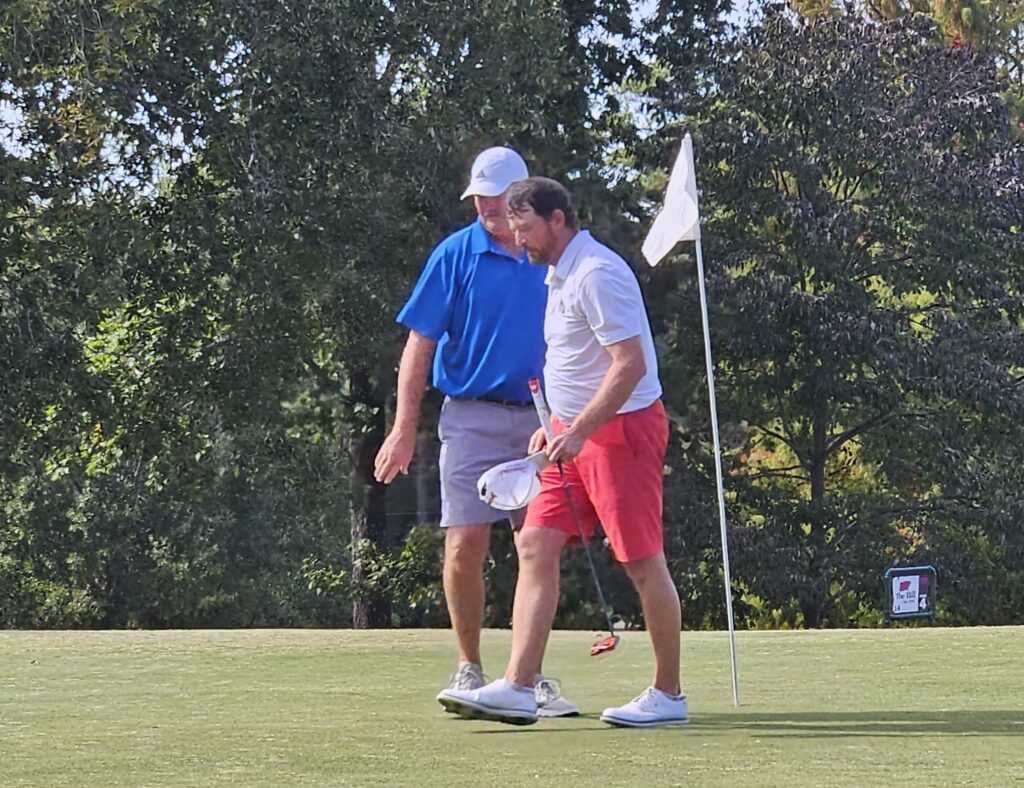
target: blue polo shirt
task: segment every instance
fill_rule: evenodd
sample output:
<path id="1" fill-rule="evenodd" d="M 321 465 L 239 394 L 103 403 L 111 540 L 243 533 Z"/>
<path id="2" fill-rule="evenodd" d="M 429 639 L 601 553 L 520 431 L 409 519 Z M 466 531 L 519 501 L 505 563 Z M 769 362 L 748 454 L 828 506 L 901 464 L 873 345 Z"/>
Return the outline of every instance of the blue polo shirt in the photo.
<path id="1" fill-rule="evenodd" d="M 478 220 L 444 239 L 432 252 L 407 303 L 396 318 L 399 323 L 438 342 L 433 367 L 433 385 L 449 397 L 489 397 L 530 402 L 528 379 L 542 375 L 545 351 L 543 328 L 547 291 L 545 280 L 547 267 L 530 263 L 525 254 L 519 259 L 497 245 Z"/>

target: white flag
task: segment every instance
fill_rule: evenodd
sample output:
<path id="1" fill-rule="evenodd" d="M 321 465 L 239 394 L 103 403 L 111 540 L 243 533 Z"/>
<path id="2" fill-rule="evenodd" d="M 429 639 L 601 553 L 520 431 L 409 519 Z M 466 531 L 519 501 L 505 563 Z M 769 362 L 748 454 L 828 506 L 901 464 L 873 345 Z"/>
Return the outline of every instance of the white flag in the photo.
<path id="1" fill-rule="evenodd" d="M 650 265 L 655 266 L 680 240 L 700 240 L 699 214 L 691 134 L 686 134 L 680 151 L 673 167 L 666 192 L 665 203 L 642 246 L 642 252 Z"/>

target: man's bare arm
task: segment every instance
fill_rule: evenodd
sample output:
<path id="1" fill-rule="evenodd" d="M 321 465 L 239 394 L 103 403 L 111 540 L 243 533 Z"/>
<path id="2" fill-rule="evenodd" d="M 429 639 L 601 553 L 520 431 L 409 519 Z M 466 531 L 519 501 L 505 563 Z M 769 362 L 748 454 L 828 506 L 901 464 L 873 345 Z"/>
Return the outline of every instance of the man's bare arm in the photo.
<path id="1" fill-rule="evenodd" d="M 398 377 L 396 414 L 395 421 L 376 458 L 374 475 L 378 482 L 390 484 L 399 473 L 406 474 L 415 451 L 419 415 L 428 375 L 437 341 L 411 330 L 400 361 Z"/>
<path id="2" fill-rule="evenodd" d="M 548 447 L 548 456 L 554 461 L 563 461 L 571 459 L 579 453 L 586 439 L 616 414 L 629 398 L 647 371 L 641 336 L 637 336 L 605 347 L 612 358 L 612 363 L 595 395 L 567 430 L 553 439 Z"/>

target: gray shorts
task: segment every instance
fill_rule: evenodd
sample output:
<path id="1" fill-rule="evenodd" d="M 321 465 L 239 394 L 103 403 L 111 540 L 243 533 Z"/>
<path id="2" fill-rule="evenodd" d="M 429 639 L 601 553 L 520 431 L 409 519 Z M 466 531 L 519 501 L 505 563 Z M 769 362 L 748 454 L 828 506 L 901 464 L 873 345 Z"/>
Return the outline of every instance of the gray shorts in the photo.
<path id="1" fill-rule="evenodd" d="M 508 518 L 519 525 L 524 512 L 512 513 L 493 508 L 480 500 L 477 488 L 478 479 L 486 471 L 497 464 L 526 456 L 530 437 L 540 425 L 533 407 L 515 407 L 475 400 L 445 398 L 439 419 L 438 434 L 441 444 L 439 465 L 441 488 L 441 527 L 491 523 Z"/>

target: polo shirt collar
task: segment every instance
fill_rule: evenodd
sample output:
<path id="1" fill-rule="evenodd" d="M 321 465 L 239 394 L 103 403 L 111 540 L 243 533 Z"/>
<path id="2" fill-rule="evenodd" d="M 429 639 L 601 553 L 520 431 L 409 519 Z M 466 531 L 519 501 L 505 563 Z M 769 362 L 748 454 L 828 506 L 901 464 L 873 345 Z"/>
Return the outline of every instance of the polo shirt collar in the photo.
<path id="1" fill-rule="evenodd" d="M 470 235 L 470 252 L 477 255 L 489 252 L 511 258 L 515 260 L 519 259 L 512 253 L 498 245 L 484 227 L 479 218 L 473 223 Z"/>
<path id="2" fill-rule="evenodd" d="M 583 230 L 577 233 L 563 251 L 556 265 L 550 268 L 545 281 L 549 284 L 556 279 L 562 281 L 574 270 L 579 260 L 580 255 L 585 246 L 590 242 L 591 238 L 589 231 Z"/>

